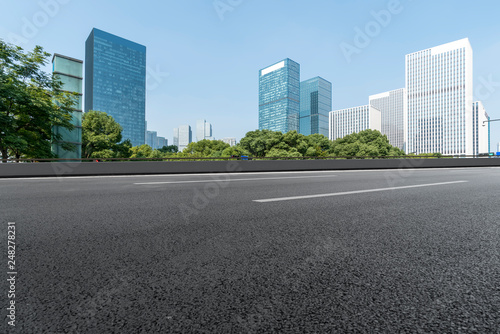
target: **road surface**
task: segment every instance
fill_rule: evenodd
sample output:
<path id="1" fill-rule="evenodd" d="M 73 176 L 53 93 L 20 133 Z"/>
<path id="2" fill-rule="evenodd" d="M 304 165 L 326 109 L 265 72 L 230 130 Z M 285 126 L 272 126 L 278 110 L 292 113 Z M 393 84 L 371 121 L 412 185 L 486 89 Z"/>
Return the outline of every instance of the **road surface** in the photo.
<path id="1" fill-rule="evenodd" d="M 0 301 L 6 331 L 14 333 L 286 333 L 412 332 L 499 333 L 500 327 L 500 169 L 496 168 L 386 171 L 349 171 L 243 174 L 17 179 L 0 179 L 2 260 L 6 269 L 8 222 L 16 222 L 16 327 L 9 326 L 6 317 L 9 300 L 4 292 Z M 2 291 L 9 290 L 8 281 L 2 279 Z"/>

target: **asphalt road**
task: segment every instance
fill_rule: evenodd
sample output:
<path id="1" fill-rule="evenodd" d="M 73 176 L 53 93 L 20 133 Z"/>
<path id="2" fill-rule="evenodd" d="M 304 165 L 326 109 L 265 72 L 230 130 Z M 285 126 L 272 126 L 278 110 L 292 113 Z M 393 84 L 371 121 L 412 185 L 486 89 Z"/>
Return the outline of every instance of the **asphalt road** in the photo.
<path id="1" fill-rule="evenodd" d="M 0 180 L 0 231 L 3 275 L 7 278 L 7 223 L 16 222 L 16 327 L 7 325 L 8 281 L 2 278 L 0 304 L 4 321 L 0 332 L 25 333 L 300 333 L 500 333 L 500 168 L 475 169 L 286 173 L 69 178 Z"/>

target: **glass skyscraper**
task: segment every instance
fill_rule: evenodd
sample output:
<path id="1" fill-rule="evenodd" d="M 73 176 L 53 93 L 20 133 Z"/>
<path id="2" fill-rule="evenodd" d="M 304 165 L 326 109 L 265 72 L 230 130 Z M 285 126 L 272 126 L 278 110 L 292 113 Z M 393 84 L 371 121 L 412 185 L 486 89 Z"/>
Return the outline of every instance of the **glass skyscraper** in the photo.
<path id="1" fill-rule="evenodd" d="M 157 139 L 157 145 L 158 149 L 162 149 L 164 146 L 168 146 L 168 140 L 164 137 L 158 136 Z"/>
<path id="2" fill-rule="evenodd" d="M 72 123 L 75 127 L 72 131 L 56 126 L 53 128 L 53 132 L 62 136 L 61 141 L 52 144 L 52 152 L 62 159 L 81 159 L 82 139 L 82 108 L 83 68 L 83 61 L 58 54 L 54 54 L 52 62 L 53 66 L 53 74 L 63 83 L 62 90 L 70 92 L 77 93 L 76 102 L 72 116 Z M 70 143 L 76 146 L 76 151 L 65 151 L 61 145 L 62 142 Z"/>
<path id="3" fill-rule="evenodd" d="M 145 144 L 145 109 L 146 87 L 146 47 L 141 45 L 94 28 L 86 41 L 85 92 L 85 111 L 94 110 L 105 112 L 116 120 L 123 128 L 123 140 L 130 139 L 133 146 Z"/>
<path id="4" fill-rule="evenodd" d="M 259 71 L 259 130 L 265 129 L 284 133 L 295 130 L 299 131 L 300 92 L 300 65 L 289 58 Z"/>
<path id="5" fill-rule="evenodd" d="M 147 131 L 146 134 L 146 144 L 150 146 L 151 148 L 156 149 L 159 147 L 157 146 L 158 140 L 157 131 Z"/>
<path id="6" fill-rule="evenodd" d="M 304 135 L 321 134 L 328 137 L 329 125 L 328 126 L 329 114 L 332 110 L 332 84 L 328 81 L 320 77 L 317 77 L 301 82 L 300 87 L 300 133 Z"/>

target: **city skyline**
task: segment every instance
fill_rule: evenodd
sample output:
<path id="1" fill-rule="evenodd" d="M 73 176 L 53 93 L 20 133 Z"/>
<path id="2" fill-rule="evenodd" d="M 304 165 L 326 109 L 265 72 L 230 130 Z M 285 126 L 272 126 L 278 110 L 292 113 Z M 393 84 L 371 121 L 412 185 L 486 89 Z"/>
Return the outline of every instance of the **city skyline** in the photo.
<path id="1" fill-rule="evenodd" d="M 196 1 L 189 4 L 169 1 L 158 5 L 160 9 L 155 13 L 126 1 L 119 6 L 91 0 L 85 3 L 56 1 L 59 5 L 50 11 L 36 3 L 9 4 L 9 10 L 0 15 L 0 37 L 8 42 L 14 42 L 28 49 L 40 44 L 48 51 L 82 59 L 84 54 L 83 42 L 91 28 L 95 27 L 148 46 L 148 97 L 146 117 L 151 124 L 162 124 L 161 128 L 155 127 L 163 137 L 172 138 L 172 130 L 176 124 L 195 124 L 197 119 L 208 118 L 218 128 L 218 137 L 242 137 L 247 132 L 258 128 L 255 71 L 279 59 L 289 57 L 304 65 L 302 77 L 308 78 L 320 75 L 332 82 L 334 89 L 334 110 L 365 104 L 367 96 L 404 87 L 404 80 L 399 73 L 404 71 L 404 55 L 433 46 L 468 37 L 474 49 L 474 101 L 481 100 L 492 119 L 500 118 L 500 65 L 500 39 L 490 32 L 500 29 L 493 13 L 499 6 L 496 2 L 488 1 L 482 7 L 467 3 L 456 6 L 451 0 L 435 3 L 428 1 L 400 1 L 397 9 L 383 19 L 375 15 L 389 10 L 388 1 L 374 1 L 369 4 L 358 2 L 343 4 L 319 1 L 306 7 L 300 1 L 284 2 L 244 1 L 223 13 L 217 12 L 211 2 Z M 500 123 L 491 123 L 492 143 L 500 142 Z M 256 28 L 252 23 L 258 15 L 263 23 Z M 196 62 L 198 55 L 205 57 L 203 64 Z M 79 18 L 75 20 L 71 12 L 80 12 Z M 305 8 L 313 15 L 301 16 Z M 375 27 L 371 34 L 366 34 L 366 28 Z M 345 52 L 345 46 L 351 46 L 351 53 Z M 480 22 L 470 17 L 481 17 Z M 425 16 L 425 27 L 421 22 Z M 193 26 L 193 20 L 200 24 Z"/>

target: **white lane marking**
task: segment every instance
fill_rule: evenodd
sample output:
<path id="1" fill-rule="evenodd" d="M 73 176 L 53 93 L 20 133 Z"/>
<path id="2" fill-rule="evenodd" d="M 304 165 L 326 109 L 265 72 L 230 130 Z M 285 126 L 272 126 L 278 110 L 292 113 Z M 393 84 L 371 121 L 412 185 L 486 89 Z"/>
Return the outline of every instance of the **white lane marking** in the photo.
<path id="1" fill-rule="evenodd" d="M 428 184 L 417 185 L 397 187 L 385 188 L 374 189 L 354 191 L 336 193 L 322 194 L 312 195 L 298 196 L 278 198 L 264 199 L 258 200 L 254 200 L 254 202 L 263 203 L 271 202 L 288 201 L 294 200 L 307 199 L 327 197 L 340 196 L 366 193 L 387 191 L 396 190 L 415 188 L 436 186 L 445 185 L 464 183 L 468 183 L 470 181 L 455 181 L 453 182 L 447 182 Z"/>
<path id="2" fill-rule="evenodd" d="M 156 182 L 134 183 L 134 185 L 153 185 L 172 184 L 176 184 L 199 183 L 222 182 L 250 181 L 273 180 L 301 179 L 315 178 L 319 178 L 336 177 L 336 175 L 323 175 L 321 176 L 309 176 L 289 177 L 267 178 L 258 178 L 236 179 L 218 179 L 204 180 L 182 181 L 174 181 Z M 225 176 L 231 176 L 230 175 Z"/>
<path id="3" fill-rule="evenodd" d="M 34 177 L 32 178 L 28 177 L 20 178 L 16 177 L 8 178 L 0 178 L 0 181 L 5 181 L 12 180 L 16 181 L 25 180 L 56 180 L 87 179 L 119 178 L 132 178 L 155 177 L 161 178 L 172 177 L 181 177 L 204 176 L 224 176 L 247 175 L 262 175 L 297 174 L 326 173 L 336 173 L 339 171 L 333 170 L 327 171 L 305 171 L 271 172 L 252 172 L 230 173 L 209 173 L 187 174 L 165 174 L 125 175 L 107 175 L 85 176 L 71 176 L 49 177 Z"/>

